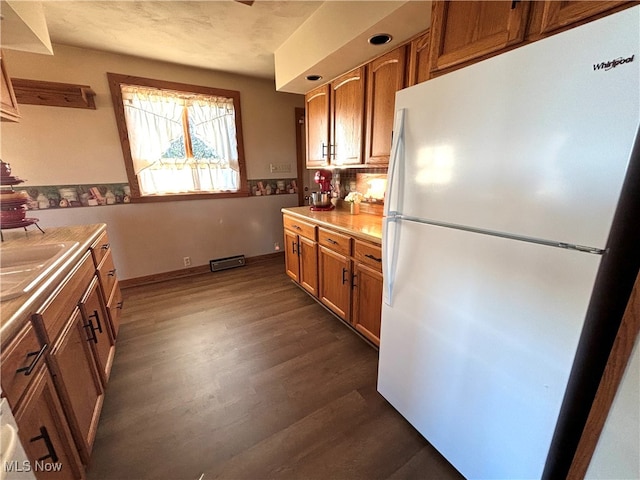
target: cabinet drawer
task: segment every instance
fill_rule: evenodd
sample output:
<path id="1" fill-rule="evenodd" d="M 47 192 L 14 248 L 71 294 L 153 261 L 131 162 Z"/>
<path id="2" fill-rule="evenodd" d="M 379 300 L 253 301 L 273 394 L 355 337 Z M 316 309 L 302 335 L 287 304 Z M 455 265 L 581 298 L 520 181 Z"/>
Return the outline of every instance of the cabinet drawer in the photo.
<path id="1" fill-rule="evenodd" d="M 284 228 L 291 230 L 300 235 L 315 241 L 316 239 L 316 226 L 310 223 L 300 220 L 296 218 L 285 215 L 283 218 Z"/>
<path id="2" fill-rule="evenodd" d="M 354 254 L 354 258 L 358 261 L 380 271 L 382 270 L 382 255 L 380 246 L 356 240 L 355 243 Z"/>
<path id="3" fill-rule="evenodd" d="M 319 228 L 318 237 L 318 242 L 319 244 L 344 255 L 351 256 L 351 237 L 329 230 L 323 228 Z"/>
<path id="4" fill-rule="evenodd" d="M 117 279 L 116 275 L 116 271 L 110 249 L 109 249 L 104 257 L 100 266 L 98 270 L 101 283 L 104 293 L 105 298 L 110 298 Z"/>
<path id="5" fill-rule="evenodd" d="M 1 360 L 1 381 L 3 394 L 7 397 L 11 406 L 15 409 L 18 402 L 25 391 L 32 377 L 32 374 L 44 360 L 43 357 L 47 347 L 40 344 L 36 335 L 35 331 L 31 322 L 27 322 L 26 324 L 7 348 L 2 351 Z"/>
<path id="6" fill-rule="evenodd" d="M 103 259 L 107 254 L 110 249 L 110 245 L 108 236 L 106 230 L 92 246 L 91 250 L 94 261 L 96 268 L 100 267 L 100 265 Z"/>
<path id="7" fill-rule="evenodd" d="M 47 340 L 50 343 L 54 341 L 62 330 L 66 322 L 69 318 L 81 299 L 95 272 L 95 267 L 90 253 L 88 250 L 77 266 L 69 275 L 65 280 L 59 290 L 58 289 L 40 310 L 35 313 L 36 321 L 40 321 L 46 334 Z"/>

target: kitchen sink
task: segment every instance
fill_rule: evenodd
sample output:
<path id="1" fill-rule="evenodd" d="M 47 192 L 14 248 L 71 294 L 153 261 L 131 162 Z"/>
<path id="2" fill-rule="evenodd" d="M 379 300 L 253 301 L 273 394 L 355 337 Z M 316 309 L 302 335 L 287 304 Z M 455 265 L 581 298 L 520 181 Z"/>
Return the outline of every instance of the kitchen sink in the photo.
<path id="1" fill-rule="evenodd" d="M 45 244 L 22 247 L 12 247 L 0 249 L 0 301 L 11 299 L 27 293 L 35 287 L 70 255 L 78 245 L 78 242 L 61 242 L 57 243 Z"/>

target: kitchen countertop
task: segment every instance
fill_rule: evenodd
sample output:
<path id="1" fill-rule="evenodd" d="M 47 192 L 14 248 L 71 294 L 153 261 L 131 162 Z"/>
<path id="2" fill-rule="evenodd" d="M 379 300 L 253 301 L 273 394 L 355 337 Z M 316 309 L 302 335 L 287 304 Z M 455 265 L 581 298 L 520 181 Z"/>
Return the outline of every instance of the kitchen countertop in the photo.
<path id="1" fill-rule="evenodd" d="M 345 210 L 336 209 L 328 211 L 313 211 L 307 206 L 297 207 L 283 208 L 282 213 L 296 216 L 302 219 L 312 220 L 315 223 L 336 230 L 341 231 L 354 237 L 380 245 L 382 237 L 382 217 L 377 215 L 362 213 L 353 216 L 349 211 Z"/>
<path id="2" fill-rule="evenodd" d="M 0 245 L 0 256 L 4 249 L 32 246 L 63 242 L 78 242 L 64 262 L 48 276 L 44 278 L 29 292 L 17 297 L 0 302 L 0 336 L 2 348 L 13 337 L 37 309 L 55 290 L 95 241 L 106 229 L 106 224 L 93 224 L 76 226 L 44 228 L 45 234 L 36 229 L 26 231 L 19 229 L 3 231 L 4 241 Z"/>

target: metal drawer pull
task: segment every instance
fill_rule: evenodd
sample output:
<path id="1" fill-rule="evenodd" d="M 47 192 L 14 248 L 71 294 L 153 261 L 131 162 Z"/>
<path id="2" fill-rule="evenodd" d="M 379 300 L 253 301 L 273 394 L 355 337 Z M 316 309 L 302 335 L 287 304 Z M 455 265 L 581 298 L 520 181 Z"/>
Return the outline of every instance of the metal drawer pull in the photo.
<path id="1" fill-rule="evenodd" d="M 108 250 L 110 246 L 110 244 L 108 243 L 104 244 L 101 247 L 102 250 Z"/>
<path id="2" fill-rule="evenodd" d="M 47 448 L 48 454 L 42 457 L 38 458 L 38 461 L 43 461 L 50 458 L 54 463 L 58 462 L 58 457 L 56 453 L 55 449 L 48 434 L 47 430 L 45 426 L 40 426 L 40 435 L 30 439 L 30 442 L 34 442 L 40 440 L 44 440 L 45 444 Z"/>
<path id="3" fill-rule="evenodd" d="M 369 254 L 365 254 L 365 257 L 369 258 L 377 262 L 381 262 L 382 260 L 382 258 L 375 257 L 374 255 Z"/>
<path id="4" fill-rule="evenodd" d="M 119 309 L 123 309 L 123 303 L 125 302 L 121 301 L 117 303 L 116 308 Z"/>
<path id="5" fill-rule="evenodd" d="M 20 373 L 24 372 L 24 376 L 29 376 L 33 371 L 36 365 L 44 353 L 47 348 L 47 344 L 44 344 L 38 352 L 33 352 L 27 353 L 26 357 L 28 358 L 34 356 L 35 356 L 31 364 L 26 367 L 21 368 L 16 370 L 16 373 Z"/>
<path id="6" fill-rule="evenodd" d="M 297 230 L 302 230 L 302 228 L 300 226 L 293 224 L 292 227 L 293 228 Z"/>
<path id="7" fill-rule="evenodd" d="M 326 240 L 327 242 L 332 244 L 334 245 L 338 245 L 338 242 L 333 240 L 334 239 L 328 238 Z"/>
<path id="8" fill-rule="evenodd" d="M 116 272 L 116 269 L 113 269 L 111 270 L 106 274 L 111 277 L 115 276 Z"/>

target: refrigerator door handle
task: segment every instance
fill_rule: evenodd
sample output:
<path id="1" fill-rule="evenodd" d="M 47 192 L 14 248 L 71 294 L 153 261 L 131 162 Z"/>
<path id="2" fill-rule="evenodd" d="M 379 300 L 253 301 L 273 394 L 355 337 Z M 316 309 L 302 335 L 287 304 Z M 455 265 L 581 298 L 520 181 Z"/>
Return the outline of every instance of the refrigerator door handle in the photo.
<path id="1" fill-rule="evenodd" d="M 383 218 L 383 239 L 382 243 L 383 257 L 382 265 L 383 271 L 383 302 L 392 307 L 393 290 L 397 265 L 399 240 L 401 227 L 401 219 L 392 216 Z"/>
<path id="2" fill-rule="evenodd" d="M 384 214 L 382 238 L 383 268 L 383 300 L 387 305 L 391 305 L 398 251 L 400 228 L 398 213 L 402 211 L 401 201 L 402 197 L 402 191 L 395 193 L 397 199 L 394 199 L 395 185 L 404 182 L 404 163 L 403 159 L 404 151 L 404 129 L 405 109 L 398 109 L 396 113 L 392 146 L 388 171 L 387 193 L 384 208 Z"/>
<path id="3" fill-rule="evenodd" d="M 404 125 L 405 109 L 399 109 L 396 113 L 390 159 L 388 169 L 387 191 L 383 215 L 387 217 L 395 215 L 401 208 L 399 197 L 397 202 L 394 203 L 393 192 L 395 191 L 394 187 L 397 181 L 402 181 L 402 173 L 398 172 L 400 178 L 396 180 L 396 175 L 397 171 L 403 168 L 403 162 L 400 162 L 404 152 Z"/>

